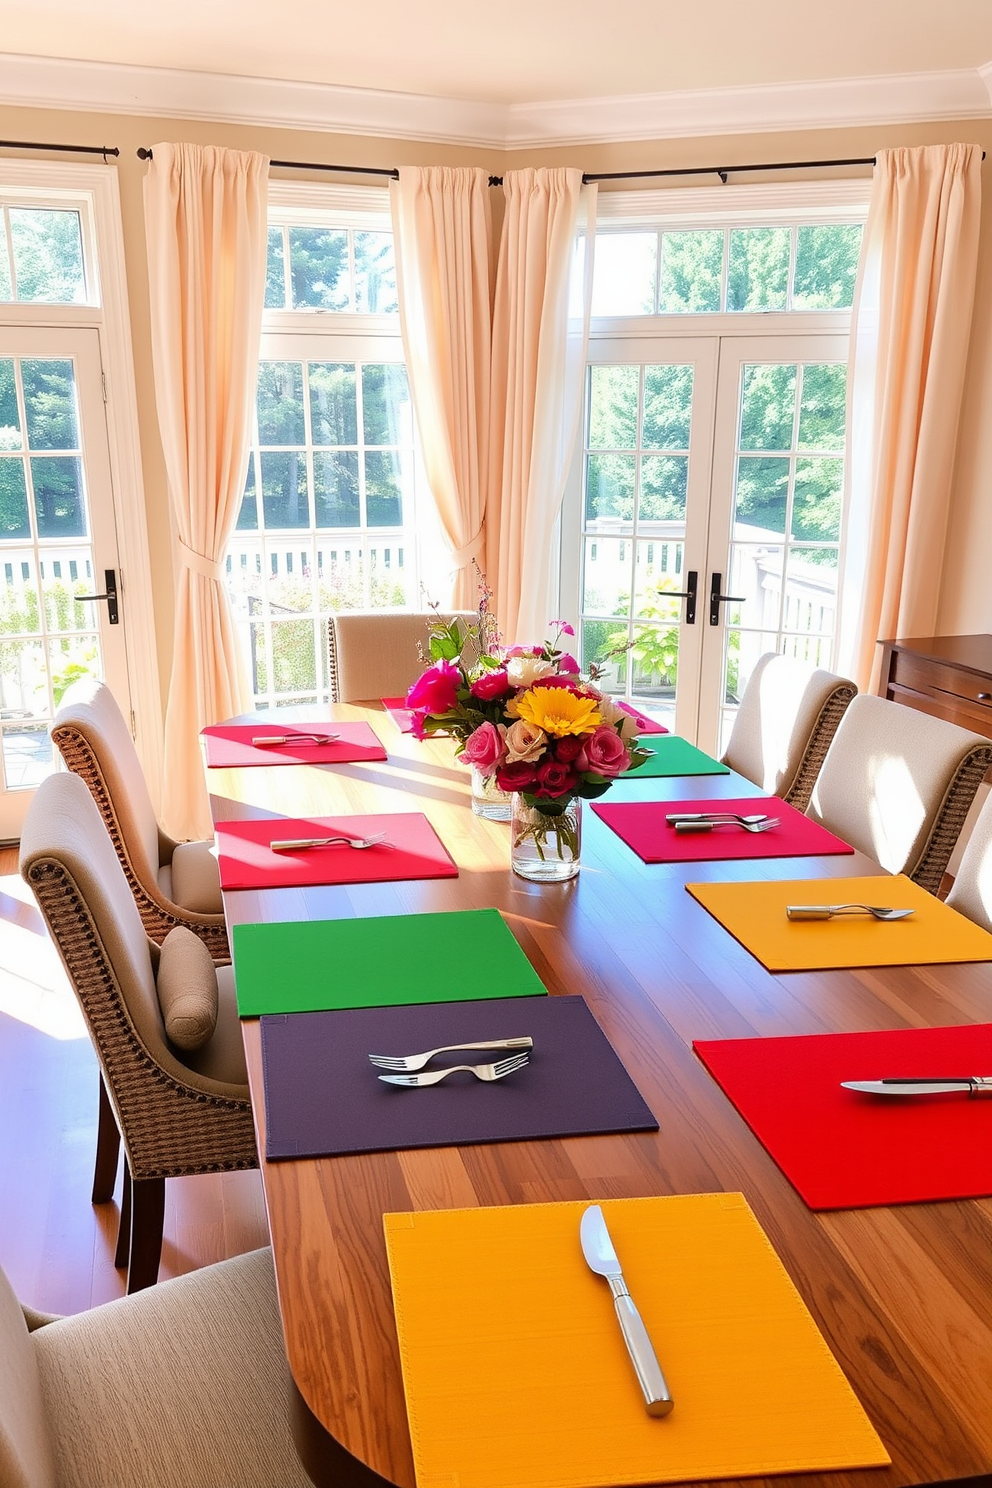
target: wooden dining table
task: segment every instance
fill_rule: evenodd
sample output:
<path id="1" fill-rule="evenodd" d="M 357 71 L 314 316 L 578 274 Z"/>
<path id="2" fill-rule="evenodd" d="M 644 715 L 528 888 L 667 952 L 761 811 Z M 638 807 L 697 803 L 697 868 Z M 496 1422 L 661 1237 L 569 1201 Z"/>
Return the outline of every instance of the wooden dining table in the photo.
<path id="1" fill-rule="evenodd" d="M 585 804 L 580 874 L 564 884 L 530 883 L 509 871 L 509 826 L 472 815 L 469 773 L 446 738 L 418 743 L 373 702 L 296 711 L 285 722 L 360 719 L 370 721 L 389 754 L 384 762 L 208 770 L 215 820 L 420 810 L 428 817 L 459 868 L 457 878 L 226 893 L 228 924 L 349 918 L 496 907 L 552 995 L 581 993 L 659 1122 L 658 1131 L 266 1162 L 260 1022 L 243 1025 L 300 1452 L 316 1484 L 415 1484 L 382 1221 L 384 1212 L 724 1191 L 743 1192 L 892 1457 L 890 1468 L 769 1477 L 782 1488 L 888 1488 L 968 1478 L 992 1483 L 992 1199 L 811 1212 L 693 1053 L 692 1040 L 954 1025 L 992 1020 L 992 963 L 771 974 L 685 891 L 685 881 L 860 877 L 883 871 L 862 855 L 645 865 Z M 643 780 L 614 786 L 608 800 L 675 800 L 760 794 L 750 783 L 733 774 Z M 270 724 L 284 714 L 244 715 Z"/>

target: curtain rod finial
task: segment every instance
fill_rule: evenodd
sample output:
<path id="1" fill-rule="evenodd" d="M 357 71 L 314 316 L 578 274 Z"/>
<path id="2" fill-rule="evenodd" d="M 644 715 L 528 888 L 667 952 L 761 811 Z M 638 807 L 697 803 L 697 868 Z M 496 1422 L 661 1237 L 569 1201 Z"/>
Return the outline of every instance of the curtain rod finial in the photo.
<path id="1" fill-rule="evenodd" d="M 152 150 L 144 147 L 139 147 L 136 152 L 138 158 L 142 160 L 149 160 L 153 159 L 153 154 Z"/>

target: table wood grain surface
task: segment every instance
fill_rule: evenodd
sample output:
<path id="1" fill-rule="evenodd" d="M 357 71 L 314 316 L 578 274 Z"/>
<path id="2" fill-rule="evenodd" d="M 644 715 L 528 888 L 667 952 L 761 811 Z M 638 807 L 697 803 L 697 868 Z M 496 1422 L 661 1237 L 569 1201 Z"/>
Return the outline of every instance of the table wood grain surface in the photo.
<path id="1" fill-rule="evenodd" d="M 992 1020 L 992 964 L 770 974 L 685 892 L 685 880 L 838 877 L 882 871 L 862 856 L 646 866 L 584 805 L 582 872 L 566 884 L 538 886 L 509 872 L 508 826 L 472 816 L 468 770 L 455 761 L 450 740 L 417 743 L 372 704 L 299 711 L 292 719 L 367 718 L 390 753 L 384 762 L 327 767 L 284 766 L 208 771 L 215 819 L 419 809 L 428 816 L 459 866 L 458 879 L 228 893 L 229 924 L 498 907 L 552 995 L 582 993 L 660 1122 L 659 1132 L 374 1154 L 262 1164 L 288 1358 L 296 1388 L 316 1420 L 353 1459 L 354 1480 L 414 1486 L 414 1478 L 382 1226 L 385 1211 L 740 1190 L 744 1193 L 893 1458 L 890 1469 L 771 1477 L 782 1488 L 889 1488 L 992 1473 L 992 1200 L 812 1213 L 692 1053 L 692 1040 L 946 1025 Z M 612 801 L 760 794 L 737 775 L 652 780 L 613 788 Z M 259 1023 L 243 1023 L 260 1149 L 265 1129 Z"/>

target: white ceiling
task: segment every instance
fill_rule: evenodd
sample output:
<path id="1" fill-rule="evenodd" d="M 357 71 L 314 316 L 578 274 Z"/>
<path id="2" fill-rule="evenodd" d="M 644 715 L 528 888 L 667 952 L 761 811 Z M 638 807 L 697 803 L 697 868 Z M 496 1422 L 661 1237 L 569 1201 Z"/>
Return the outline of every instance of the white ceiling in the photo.
<path id="1" fill-rule="evenodd" d="M 761 86 L 795 82 L 975 70 L 992 60 L 992 0 L 836 0 L 815 7 L 806 0 L 503 0 L 497 5 L 470 0 L 257 0 L 99 0 L 84 6 L 77 0 L 0 0 L 0 42 L 8 65 L 16 54 L 379 90 L 500 105 Z"/>

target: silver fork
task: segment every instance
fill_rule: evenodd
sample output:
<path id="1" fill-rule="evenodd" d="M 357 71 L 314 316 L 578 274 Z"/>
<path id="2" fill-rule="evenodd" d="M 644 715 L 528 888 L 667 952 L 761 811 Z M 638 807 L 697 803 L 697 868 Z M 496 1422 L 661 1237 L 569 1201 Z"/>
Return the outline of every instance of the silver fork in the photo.
<path id="1" fill-rule="evenodd" d="M 770 819 L 767 813 L 747 815 L 731 812 L 721 812 L 716 811 L 699 813 L 674 813 L 666 816 L 666 820 L 669 825 L 675 825 L 686 822 L 691 823 L 710 823 L 714 824 L 737 823 L 744 825 L 766 821 Z"/>
<path id="2" fill-rule="evenodd" d="M 386 1056 L 370 1054 L 369 1058 L 371 1063 L 378 1068 L 398 1073 L 407 1073 L 422 1070 L 434 1056 L 443 1053 L 473 1050 L 510 1049 L 532 1050 L 534 1040 L 528 1036 L 524 1037 L 502 1039 L 484 1042 L 466 1043 L 436 1048 L 421 1054 L 406 1056 Z"/>
<path id="3" fill-rule="evenodd" d="M 863 911 L 881 921 L 892 921 L 906 918 L 914 913 L 913 909 L 885 907 L 856 903 L 834 905 L 799 905 L 787 906 L 786 913 L 789 920 L 827 920 L 840 913 Z"/>
<path id="4" fill-rule="evenodd" d="M 345 845 L 357 849 L 365 849 L 380 845 L 390 846 L 385 840 L 385 834 L 378 834 L 366 838 L 342 836 L 334 836 L 322 838 L 272 840 L 269 845 L 274 852 L 290 852 L 341 845 Z"/>
<path id="5" fill-rule="evenodd" d="M 706 832 L 718 827 L 735 826 L 749 832 L 758 833 L 764 832 L 779 826 L 779 818 L 769 818 L 749 820 L 741 818 L 728 818 L 724 820 L 686 821 L 678 821 L 674 824 L 676 833 Z"/>
<path id="6" fill-rule="evenodd" d="M 253 746 L 271 748 L 296 745 L 309 743 L 318 746 L 335 741 L 341 736 L 337 734 L 300 734 L 287 735 L 261 735 L 252 737 L 251 742 Z"/>
<path id="7" fill-rule="evenodd" d="M 455 1072 L 469 1072 L 482 1081 L 497 1081 L 522 1068 L 528 1063 L 529 1053 L 522 1053 L 491 1064 L 453 1066 L 445 1069 L 416 1073 L 394 1074 L 382 1074 L 378 1076 L 380 1081 L 403 1087 L 415 1088 L 435 1085 Z"/>

